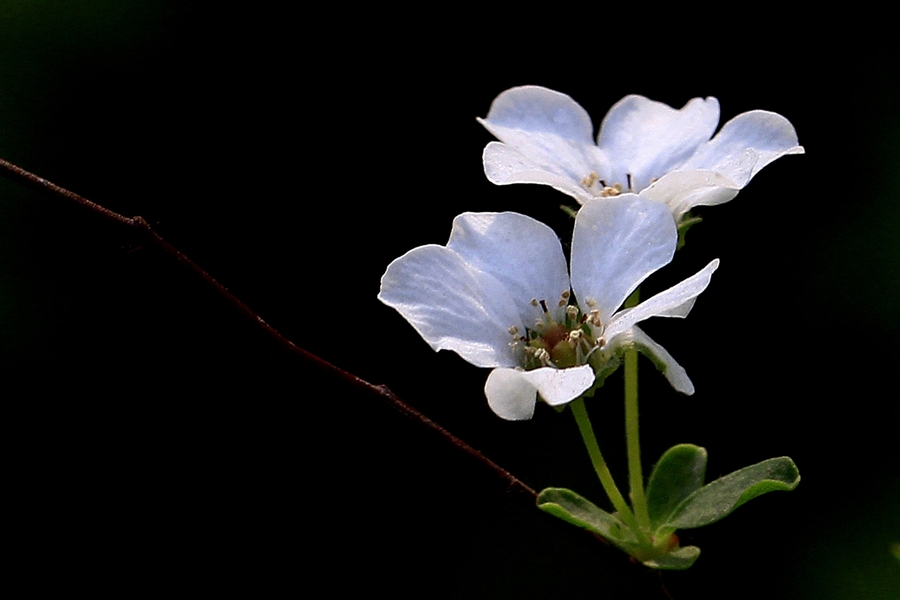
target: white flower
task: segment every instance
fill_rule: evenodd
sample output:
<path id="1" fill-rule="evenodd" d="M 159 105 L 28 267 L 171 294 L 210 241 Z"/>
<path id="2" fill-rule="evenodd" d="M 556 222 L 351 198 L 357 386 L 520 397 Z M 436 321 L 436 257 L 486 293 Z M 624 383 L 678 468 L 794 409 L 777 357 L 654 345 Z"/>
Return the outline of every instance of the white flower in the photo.
<path id="1" fill-rule="evenodd" d="M 531 418 L 538 395 L 550 405 L 562 405 L 580 396 L 594 384 L 596 374 L 616 361 L 624 347 L 638 347 L 651 356 L 677 390 L 690 395 L 694 389 L 687 375 L 671 356 L 635 325 L 650 316 L 685 317 L 718 265 L 717 259 L 694 276 L 630 309 L 617 311 L 629 294 L 649 275 L 672 260 L 678 235 L 668 207 L 629 193 L 612 199 L 588 201 L 577 215 L 572 243 L 570 280 L 559 238 L 548 226 L 518 213 L 464 213 L 455 219 L 447 246 L 428 245 L 417 248 L 392 262 L 382 278 L 379 300 L 396 309 L 435 350 L 450 349 L 475 366 L 493 368 L 484 389 L 490 406 L 500 417 L 513 420 Z"/>
<path id="2" fill-rule="evenodd" d="M 720 204 L 733 198 L 759 170 L 780 156 L 804 152 L 789 121 L 776 113 L 758 110 L 742 113 L 728 122 L 713 136 L 719 121 L 719 104 L 715 98 L 694 98 L 679 110 L 637 95 L 626 96 L 612 107 L 602 122 L 595 144 L 592 138 L 593 125 L 586 111 L 568 96 L 539 86 L 526 86 L 508 89 L 495 99 L 486 118 L 477 120 L 502 142 L 488 143 L 483 156 L 486 176 L 495 184 L 530 183 L 546 184 L 574 197 L 581 204 L 594 197 L 608 197 L 628 190 L 668 204 L 677 220 L 694 206 Z"/>

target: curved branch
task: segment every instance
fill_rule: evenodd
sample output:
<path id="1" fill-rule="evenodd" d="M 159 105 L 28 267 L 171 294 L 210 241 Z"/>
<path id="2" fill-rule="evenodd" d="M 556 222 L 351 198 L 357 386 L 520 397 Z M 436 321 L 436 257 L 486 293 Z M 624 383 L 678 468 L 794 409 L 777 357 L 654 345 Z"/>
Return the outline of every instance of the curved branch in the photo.
<path id="1" fill-rule="evenodd" d="M 448 431 L 394 394 L 388 387 L 371 383 L 328 362 L 316 355 L 298 346 L 279 332 L 248 306 L 198 265 L 163 238 L 140 216 L 129 218 L 108 209 L 0 158 L 0 174 L 27 187 L 71 202 L 115 224 L 137 230 L 152 244 L 191 271 L 235 309 L 252 322 L 281 347 L 323 371 L 337 377 L 354 388 L 377 396 L 403 415 L 434 432 L 456 448 L 479 462 L 508 484 L 508 488 L 524 492 L 534 500 L 538 497 L 535 490 L 486 457 L 473 447 Z"/>
<path id="2" fill-rule="evenodd" d="M 525 493 L 533 504 L 537 498 L 536 491 L 462 440 L 401 399 L 386 386 L 373 384 L 345 370 L 298 346 L 267 323 L 247 305 L 204 270 L 153 230 L 147 221 L 140 216 L 129 218 L 108 209 L 0 158 L 0 174 L 29 188 L 76 204 L 107 220 L 139 232 L 152 244 L 190 270 L 229 304 L 254 323 L 272 340 L 294 355 L 359 390 L 377 396 L 401 414 L 436 434 L 457 449 L 480 463 L 497 477 L 507 483 L 507 489 Z M 663 583 L 661 572 L 656 572 L 662 594 L 668 599 L 672 597 Z M 633 560 L 634 565 L 640 568 L 649 575 L 655 574 Z M 608 546 L 607 540 L 597 539 Z"/>

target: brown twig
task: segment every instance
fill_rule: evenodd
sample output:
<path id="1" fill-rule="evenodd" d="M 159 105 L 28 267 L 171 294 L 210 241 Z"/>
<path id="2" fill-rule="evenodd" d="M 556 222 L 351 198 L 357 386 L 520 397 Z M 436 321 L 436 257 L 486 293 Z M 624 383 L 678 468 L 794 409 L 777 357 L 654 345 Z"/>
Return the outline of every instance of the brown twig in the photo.
<path id="1" fill-rule="evenodd" d="M 138 231 L 151 243 L 190 270 L 227 302 L 258 327 L 271 339 L 288 351 L 325 372 L 337 377 L 355 388 L 378 396 L 400 413 L 432 431 L 459 450 L 475 459 L 501 479 L 507 482 L 509 489 L 522 491 L 536 500 L 537 494 L 532 488 L 486 457 L 470 445 L 450 432 L 398 397 L 386 386 L 373 384 L 326 361 L 318 356 L 298 346 L 266 322 L 247 305 L 204 270 L 153 230 L 144 218 L 137 216 L 129 218 L 108 209 L 0 158 L 0 174 L 29 188 L 67 200 L 119 225 L 128 227 Z"/>
<path id="2" fill-rule="evenodd" d="M 482 454 L 473 447 L 438 424 L 394 394 L 387 386 L 373 384 L 336 366 L 316 355 L 298 346 L 266 322 L 247 305 L 204 270 L 153 230 L 147 221 L 140 216 L 129 218 L 72 192 L 0 158 L 0 174 L 31 189 L 63 199 L 82 207 L 118 225 L 128 227 L 139 232 L 152 244 L 190 270 L 234 308 L 252 322 L 281 347 L 323 371 L 338 378 L 354 388 L 379 397 L 398 412 L 441 437 L 445 441 L 477 461 L 507 483 L 508 489 L 523 492 L 534 502 L 538 496 L 536 491 Z M 672 597 L 663 583 L 661 572 L 657 572 L 661 591 L 668 600 Z"/>

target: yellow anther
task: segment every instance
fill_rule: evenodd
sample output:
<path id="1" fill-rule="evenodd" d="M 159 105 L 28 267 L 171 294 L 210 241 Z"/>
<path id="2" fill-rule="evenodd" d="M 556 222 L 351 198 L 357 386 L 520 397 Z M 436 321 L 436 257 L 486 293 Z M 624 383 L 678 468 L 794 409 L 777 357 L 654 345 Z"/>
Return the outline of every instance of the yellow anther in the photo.
<path id="1" fill-rule="evenodd" d="M 600 190 L 599 195 L 601 197 L 614 197 L 620 195 L 622 192 L 622 184 L 617 183 L 613 186 L 605 186 Z"/>

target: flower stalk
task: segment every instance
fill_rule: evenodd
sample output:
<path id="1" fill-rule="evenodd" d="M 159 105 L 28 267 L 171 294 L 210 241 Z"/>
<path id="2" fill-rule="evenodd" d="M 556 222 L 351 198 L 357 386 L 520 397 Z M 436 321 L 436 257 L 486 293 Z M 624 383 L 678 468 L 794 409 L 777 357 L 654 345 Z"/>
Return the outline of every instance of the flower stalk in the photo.
<path id="1" fill-rule="evenodd" d="M 645 491 L 641 459 L 639 431 L 638 390 L 638 353 L 635 348 L 626 350 L 624 360 L 625 398 L 625 421 L 630 493 L 635 514 L 640 530 L 649 532 L 651 528 Z M 639 290 L 635 290 L 625 302 L 625 307 L 630 308 L 637 305 L 639 301 Z"/>
<path id="2" fill-rule="evenodd" d="M 603 487 L 619 516 L 634 532 L 639 530 L 633 514 L 625 499 L 616 485 L 608 466 L 601 452 L 585 407 L 583 398 L 579 398 L 570 404 L 572 412 L 596 473 Z"/>

